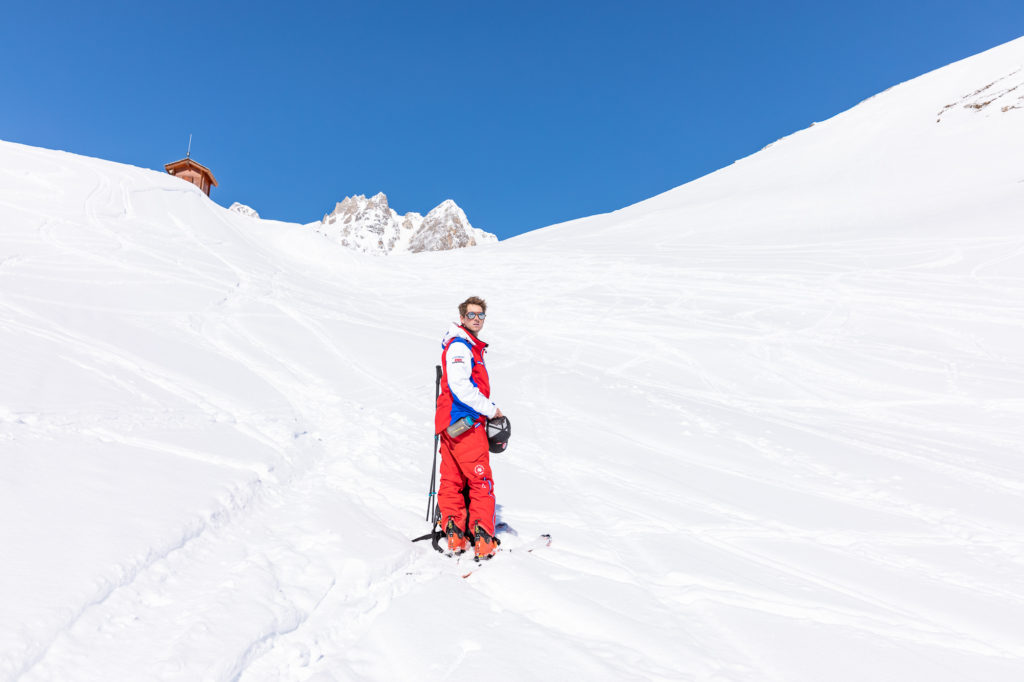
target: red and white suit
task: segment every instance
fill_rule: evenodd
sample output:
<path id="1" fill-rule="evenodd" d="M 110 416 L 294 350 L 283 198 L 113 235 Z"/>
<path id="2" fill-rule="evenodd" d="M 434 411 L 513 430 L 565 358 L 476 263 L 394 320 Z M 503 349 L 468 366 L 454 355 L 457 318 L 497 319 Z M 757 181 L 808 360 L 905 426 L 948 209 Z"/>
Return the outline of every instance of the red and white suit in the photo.
<path id="1" fill-rule="evenodd" d="M 490 386 L 484 358 L 487 344 L 476 338 L 463 327 L 453 324 L 442 341 L 442 363 L 443 371 L 435 418 L 435 433 L 439 434 L 442 454 L 438 495 L 442 528 L 446 528 L 450 517 L 459 529 L 471 531 L 477 524 L 492 537 L 495 531 L 495 500 L 485 421 L 495 416 L 498 408 L 490 399 Z M 473 428 L 454 438 L 450 437 L 446 430 L 454 422 L 467 415 L 474 421 Z M 462 491 L 468 485 L 470 506 L 467 511 Z"/>

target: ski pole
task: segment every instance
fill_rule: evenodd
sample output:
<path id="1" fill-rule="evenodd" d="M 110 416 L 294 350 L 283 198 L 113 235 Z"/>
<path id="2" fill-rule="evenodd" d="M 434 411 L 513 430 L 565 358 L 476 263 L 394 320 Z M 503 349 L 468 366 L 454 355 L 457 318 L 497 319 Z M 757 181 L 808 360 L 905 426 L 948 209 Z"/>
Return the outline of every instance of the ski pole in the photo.
<path id="1" fill-rule="evenodd" d="M 435 433 L 434 438 L 432 471 L 430 488 L 428 496 L 428 507 L 425 520 L 431 520 L 431 513 L 436 507 L 435 500 L 436 490 L 437 459 L 439 439 L 439 434 Z M 436 365 L 435 402 L 435 409 L 440 393 L 440 383 L 442 376 L 442 366 Z M 438 519 L 434 518 L 435 524 Z"/>

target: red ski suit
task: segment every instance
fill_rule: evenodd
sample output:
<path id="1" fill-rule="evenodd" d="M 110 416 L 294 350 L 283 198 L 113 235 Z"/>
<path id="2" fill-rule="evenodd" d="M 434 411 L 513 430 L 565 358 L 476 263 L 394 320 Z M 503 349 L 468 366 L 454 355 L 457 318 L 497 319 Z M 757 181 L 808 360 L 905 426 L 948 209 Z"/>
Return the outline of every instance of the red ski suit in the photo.
<path id="1" fill-rule="evenodd" d="M 435 420 L 435 433 L 439 434 L 442 455 L 438 499 L 441 515 L 442 528 L 446 527 L 449 519 L 453 519 L 458 529 L 471 531 L 477 524 L 492 537 L 495 531 L 495 500 L 486 429 L 487 418 L 493 418 L 498 409 L 490 399 L 489 379 L 484 360 L 487 344 L 476 338 L 463 327 L 453 325 L 443 340 L 441 393 L 438 399 Z M 446 430 L 453 423 L 466 415 L 474 421 L 473 427 L 455 438 L 450 437 Z M 469 497 L 468 511 L 462 491 L 468 487 Z"/>

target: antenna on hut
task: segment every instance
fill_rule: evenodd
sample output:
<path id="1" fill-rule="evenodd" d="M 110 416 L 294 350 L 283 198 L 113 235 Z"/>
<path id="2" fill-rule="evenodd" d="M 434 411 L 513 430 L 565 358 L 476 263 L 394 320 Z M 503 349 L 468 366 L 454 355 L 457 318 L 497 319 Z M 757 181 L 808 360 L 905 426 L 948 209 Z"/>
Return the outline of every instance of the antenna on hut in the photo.
<path id="1" fill-rule="evenodd" d="M 189 139 L 186 157 L 186 159 L 190 158 L 190 151 L 192 138 L 192 134 L 190 134 Z"/>

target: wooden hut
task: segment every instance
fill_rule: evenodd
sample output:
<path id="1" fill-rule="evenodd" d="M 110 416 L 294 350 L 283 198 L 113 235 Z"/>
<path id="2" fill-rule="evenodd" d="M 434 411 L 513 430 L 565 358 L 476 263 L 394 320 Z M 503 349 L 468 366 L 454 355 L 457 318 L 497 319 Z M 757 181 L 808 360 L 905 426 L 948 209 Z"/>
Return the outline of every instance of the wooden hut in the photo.
<path id="1" fill-rule="evenodd" d="M 212 185 L 217 187 L 217 183 L 212 173 L 209 169 L 186 156 L 186 158 L 165 165 L 165 170 L 170 174 L 183 179 L 197 186 L 209 196 Z"/>

